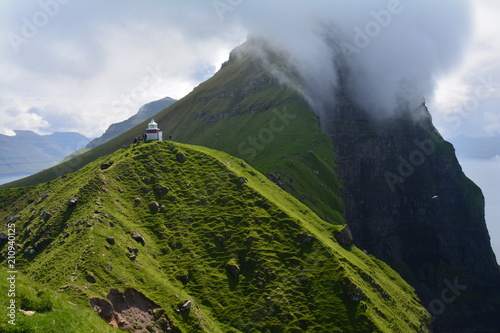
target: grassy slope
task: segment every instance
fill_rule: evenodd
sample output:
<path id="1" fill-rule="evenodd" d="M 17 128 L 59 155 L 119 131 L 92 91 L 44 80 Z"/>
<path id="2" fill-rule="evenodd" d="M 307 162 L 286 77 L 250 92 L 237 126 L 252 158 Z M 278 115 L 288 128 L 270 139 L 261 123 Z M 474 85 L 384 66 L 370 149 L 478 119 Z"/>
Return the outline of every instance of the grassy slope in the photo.
<path id="1" fill-rule="evenodd" d="M 25 189 L 0 191 L 1 219 L 5 221 L 12 215 L 18 215 L 18 268 L 25 276 L 20 285 L 28 284 L 28 278 L 38 281 L 49 291 L 41 296 L 53 299 L 53 309 L 22 319 L 23 324 L 36 332 L 50 332 L 51 317 L 57 327 L 66 326 L 68 332 L 105 331 L 97 315 L 91 316 L 85 303 L 88 296 L 104 297 L 110 288 L 136 288 L 162 306 L 174 324 L 187 332 L 348 332 L 416 332 L 429 317 L 414 295 L 412 288 L 384 264 L 354 248 L 344 249 L 333 239 L 341 227 L 326 223 L 300 202 L 267 180 L 263 175 L 229 155 L 206 148 L 161 142 L 155 142 L 126 148 L 92 163 L 78 171 L 44 184 Z M 191 299 L 194 305 L 188 314 L 177 314 L 174 310 L 180 300 Z M 42 243 L 43 250 L 32 256 L 21 253 L 36 243 Z M 226 272 L 227 263 L 237 265 L 242 272 L 236 279 Z M 132 231 L 139 231 L 146 240 L 146 246 L 140 245 L 129 236 Z M 126 256 L 128 245 L 140 249 L 137 260 L 132 261 Z M 358 302 L 345 295 L 355 293 L 358 287 L 364 297 Z M 114 237 L 116 241 L 109 251 L 105 249 L 106 237 Z M 177 162 L 175 154 L 181 150 L 188 159 L 183 163 Z M 53 216 L 45 223 L 39 216 L 45 210 Z M 164 206 L 157 212 L 148 207 L 152 201 Z M 76 208 L 67 207 L 68 199 L 78 197 Z M 99 170 L 100 163 L 115 162 L 108 170 Z M 299 235 L 312 236 L 314 240 L 308 243 L 301 242 Z M 96 277 L 97 283 L 90 283 L 84 278 L 90 273 Z M 76 313 L 72 325 L 65 315 L 69 311 Z M 175 278 L 186 274 L 190 280 L 184 284 Z M 169 192 L 163 194 L 156 192 L 154 188 L 168 188 Z M 142 199 L 140 206 L 134 203 L 137 196 Z M 3 317 L 0 329 L 7 330 Z M 24 234 L 24 229 L 29 226 L 31 235 Z M 241 183 L 239 177 L 245 177 L 249 182 Z M 44 193 L 50 194 L 46 199 L 40 199 Z"/>
<path id="2" fill-rule="evenodd" d="M 324 219 L 333 223 L 344 223 L 340 217 L 343 209 L 340 195 L 341 185 L 335 171 L 336 161 L 331 140 L 320 129 L 318 119 L 306 106 L 295 92 L 282 86 L 269 76 L 267 70 L 250 55 L 243 53 L 238 57 L 231 60 L 212 78 L 194 89 L 192 93 L 167 109 L 154 116 L 167 139 L 171 135 L 175 141 L 204 146 L 223 151 L 246 160 L 267 176 L 274 174 L 280 178 L 283 188 L 300 200 Z M 67 172 L 75 171 L 89 162 L 113 152 L 122 146 L 130 144 L 134 138 L 143 134 L 147 125 L 147 121 L 107 143 L 62 164 L 25 179 L 8 184 L 9 187 L 25 186 L 50 180 Z M 253 147 L 248 137 L 258 138 L 257 149 Z M 287 113 L 290 117 L 283 122 L 276 113 L 282 115 Z M 252 148 L 257 155 L 251 153 Z M 264 144 L 259 138 L 264 138 Z"/>

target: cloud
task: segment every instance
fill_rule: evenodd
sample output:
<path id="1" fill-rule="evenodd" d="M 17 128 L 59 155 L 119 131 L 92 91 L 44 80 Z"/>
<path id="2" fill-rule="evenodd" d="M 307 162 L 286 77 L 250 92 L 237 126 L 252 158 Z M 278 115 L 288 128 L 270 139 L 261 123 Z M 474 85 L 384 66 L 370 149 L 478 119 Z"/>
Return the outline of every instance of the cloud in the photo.
<path id="1" fill-rule="evenodd" d="M 496 1 L 485 0 L 474 3 L 474 27 L 472 41 L 466 51 L 466 55 L 461 66 L 440 81 L 434 97 L 430 102 L 430 106 L 435 114 L 434 120 L 441 132 L 449 138 L 462 134 L 475 137 L 480 136 L 500 134 L 500 120 L 492 115 L 500 114 L 498 106 L 500 102 L 500 64 L 497 59 L 500 52 L 500 43 L 498 13 L 500 13 L 500 4 Z"/>
<path id="2" fill-rule="evenodd" d="M 400 101 L 422 101 L 422 96 L 432 96 L 437 78 L 445 74 L 461 61 L 468 38 L 471 24 L 470 6 L 467 1 L 418 1 L 401 0 L 353 1 L 339 0 L 335 1 L 319 1 L 271 2 L 255 1 L 244 3 L 235 15 L 239 15 L 242 24 L 255 35 L 263 37 L 288 54 L 290 62 L 296 66 L 308 88 L 309 101 L 317 101 L 333 94 L 333 87 L 339 84 L 337 76 L 340 70 L 349 73 L 348 83 L 355 101 L 368 110 L 378 113 L 390 114 L 400 107 Z M 321 105 L 315 103 L 314 107 L 321 110 Z M 331 98 L 323 103 L 328 105 L 332 102 Z"/>
<path id="3" fill-rule="evenodd" d="M 31 129 L 40 132 L 51 130 L 76 130 L 88 136 L 98 136 L 112 123 L 125 119 L 137 112 L 139 107 L 151 101 L 165 97 L 181 98 L 202 81 L 212 75 L 227 58 L 230 50 L 244 40 L 245 33 L 236 28 L 227 30 L 209 1 L 192 1 L 146 2 L 109 0 L 100 2 L 75 0 L 69 1 L 51 0 L 19 2 L 10 0 L 1 3 L 0 35 L 16 34 L 27 41 L 13 47 L 10 38 L 0 38 L 0 112 L 4 125 L 0 129 L 0 133 L 10 133 L 17 125 L 13 118 L 3 116 L 7 109 L 15 109 L 27 114 L 32 107 L 41 110 L 40 115 L 44 122 L 33 122 Z M 37 26 L 36 19 L 38 13 L 45 13 L 48 18 L 47 23 Z M 22 35 L 28 24 L 35 25 L 36 33 Z M 41 4 L 51 4 L 54 15 L 48 15 Z"/>
<path id="4" fill-rule="evenodd" d="M 350 73 L 349 87 L 357 103 L 376 114 L 391 114 L 401 100 L 432 100 L 435 92 L 437 100 L 452 101 L 453 96 L 469 95 L 475 86 L 473 73 L 497 73 L 493 60 L 499 50 L 487 50 L 498 41 L 497 29 L 488 28 L 488 24 L 497 27 L 496 14 L 500 11 L 495 1 L 474 2 L 474 8 L 484 8 L 474 12 L 469 1 L 444 0 L 436 1 L 384 0 L 362 1 L 344 0 L 280 1 L 260 0 L 131 1 L 109 0 L 103 1 L 59 0 L 24 1 L 7 0 L 0 3 L 0 46 L 0 112 L 4 125 L 1 133 L 14 129 L 16 124 L 12 118 L 4 117 L 5 109 L 15 109 L 26 114 L 34 108 L 44 111 L 39 113 L 45 125 L 33 129 L 41 131 L 71 128 L 89 136 L 98 136 L 112 123 L 128 118 L 143 104 L 167 96 L 181 98 L 202 81 L 211 76 L 227 58 L 230 50 L 243 42 L 248 34 L 267 37 L 273 45 L 286 51 L 289 60 L 299 71 L 307 89 L 304 93 L 319 112 L 333 101 L 332 91 L 338 84 L 339 59 L 346 58 Z M 43 9 L 40 3 L 51 4 L 58 3 L 57 12 L 15 51 L 7 36 L 10 32 L 21 35 L 26 22 L 31 22 Z M 476 66 L 458 67 L 464 74 L 450 83 L 458 89 L 454 94 L 444 80 L 460 63 L 467 50 L 466 62 Z M 483 28 L 473 36 L 474 42 L 470 49 L 465 49 L 473 23 Z M 449 108 L 433 104 L 431 110 L 434 115 L 450 113 Z M 478 129 L 485 123 L 479 119 L 472 122 L 463 121 L 461 129 L 465 130 L 475 122 Z M 493 98 L 481 106 L 494 113 Z M 476 15 L 487 18 L 481 26 Z M 449 122 L 443 122 L 444 126 L 454 126 Z M 65 117 L 69 119 L 65 122 L 58 122 Z"/>

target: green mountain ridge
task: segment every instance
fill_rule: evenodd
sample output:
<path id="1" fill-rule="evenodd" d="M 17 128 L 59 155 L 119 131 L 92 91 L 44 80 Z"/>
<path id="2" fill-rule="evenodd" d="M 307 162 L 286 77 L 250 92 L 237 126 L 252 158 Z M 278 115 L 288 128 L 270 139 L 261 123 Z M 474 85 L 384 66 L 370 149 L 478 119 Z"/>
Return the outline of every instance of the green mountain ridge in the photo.
<path id="1" fill-rule="evenodd" d="M 28 318 L 19 313 L 15 329 L 3 320 L 0 327 L 5 332 L 59 332 L 62 326 L 66 332 L 113 331 L 111 326 L 88 311 L 90 299 L 103 316 L 112 289 L 134 295 L 135 299 L 145 298 L 155 307 L 140 318 L 127 315 L 125 310 L 115 306 L 113 318 L 123 318 L 122 325 L 136 332 L 166 330 L 188 332 L 424 332 L 431 317 L 420 304 L 411 287 L 386 265 L 345 242 L 343 248 L 337 241 L 344 227 L 326 223 L 309 209 L 241 160 L 211 149 L 168 142 L 152 142 L 132 145 L 91 163 L 78 171 L 39 185 L 0 191 L 1 220 L 15 224 L 18 244 L 16 267 L 20 292 L 17 297 L 22 309 L 38 311 Z M 70 319 L 60 315 L 70 311 L 75 315 Z M 28 278 L 38 282 L 28 287 Z M 132 303 L 134 308 L 141 309 L 141 304 Z"/>

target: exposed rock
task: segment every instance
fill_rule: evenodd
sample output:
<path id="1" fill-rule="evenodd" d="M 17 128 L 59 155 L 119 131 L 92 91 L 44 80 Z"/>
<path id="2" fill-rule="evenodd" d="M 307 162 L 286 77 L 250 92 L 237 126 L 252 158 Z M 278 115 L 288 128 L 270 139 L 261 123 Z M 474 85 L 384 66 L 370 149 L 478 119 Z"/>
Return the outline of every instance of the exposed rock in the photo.
<path id="1" fill-rule="evenodd" d="M 97 282 L 95 276 L 91 273 L 89 272 L 88 271 L 85 279 L 89 282 L 91 283 L 95 283 Z"/>
<path id="2" fill-rule="evenodd" d="M 111 245 L 114 245 L 115 243 L 115 239 L 113 237 L 109 237 L 105 240 Z"/>
<path id="3" fill-rule="evenodd" d="M 344 247 L 348 247 L 352 245 L 353 243 L 353 236 L 349 226 L 345 226 L 338 234 L 336 238 L 339 244 L 343 246 Z"/>
<path id="4" fill-rule="evenodd" d="M 299 237 L 300 242 L 305 243 L 309 243 L 314 240 L 314 238 L 305 234 L 300 234 Z"/>
<path id="5" fill-rule="evenodd" d="M 113 165 L 113 162 L 108 162 L 110 163 L 105 163 L 101 164 L 100 168 L 102 169 L 100 170 L 105 170 L 109 168 Z"/>
<path id="6" fill-rule="evenodd" d="M 139 253 L 139 249 L 134 247 L 128 247 L 127 250 L 128 248 L 129 252 L 137 254 Z"/>
<path id="7" fill-rule="evenodd" d="M 189 276 L 187 275 L 178 275 L 180 276 L 176 276 L 176 279 L 180 281 L 184 284 L 186 284 L 189 280 Z"/>
<path id="8" fill-rule="evenodd" d="M 109 301 L 98 298 L 92 298 L 90 302 L 92 307 L 103 319 L 107 320 L 111 320 L 111 319 L 114 314 L 114 310 L 112 305 Z"/>
<path id="9" fill-rule="evenodd" d="M 163 309 L 156 304 L 141 293 L 133 289 L 127 289 L 124 293 L 112 288 L 107 296 L 107 300 L 94 297 L 90 299 L 90 306 L 110 325 L 125 331 L 132 332 L 165 332 L 180 333 L 179 329 L 172 325 L 170 320 Z"/>
<path id="10" fill-rule="evenodd" d="M 243 177 L 239 177 L 241 178 L 238 178 L 238 180 L 240 183 L 244 183 L 248 182 L 247 178 Z"/>
<path id="11" fill-rule="evenodd" d="M 138 197 L 136 197 L 134 201 L 135 205 L 140 205 L 142 201 L 142 199 Z"/>
<path id="12" fill-rule="evenodd" d="M 43 200 L 45 199 L 50 195 L 46 193 L 42 195 L 41 198 Z"/>
<path id="13" fill-rule="evenodd" d="M 160 194 L 160 195 L 165 194 L 169 192 L 169 188 L 164 186 L 155 186 L 154 189 L 155 193 Z"/>
<path id="14" fill-rule="evenodd" d="M 189 310 L 190 310 L 191 306 L 191 301 L 189 300 L 187 300 L 179 304 L 178 309 L 179 312 L 185 312 Z"/>
<path id="15" fill-rule="evenodd" d="M 156 202 L 154 202 L 150 204 L 149 207 L 152 211 L 157 211 L 160 207 L 160 205 Z"/>
<path id="16" fill-rule="evenodd" d="M 70 199 L 68 203 L 68 207 L 72 207 L 76 206 L 78 200 L 75 198 L 71 198 L 73 199 Z"/>
<path id="17" fill-rule="evenodd" d="M 144 246 L 145 246 L 146 242 L 144 238 L 136 231 L 135 231 L 131 233 L 131 237 L 136 241 Z"/>
<path id="18" fill-rule="evenodd" d="M 227 272 L 234 278 L 238 278 L 239 274 L 240 274 L 240 270 L 237 266 L 232 264 L 228 264 L 226 267 Z"/>
<path id="19" fill-rule="evenodd" d="M 3 243 L 8 241 L 8 235 L 2 232 L 0 232 L 0 243 Z"/>
<path id="20" fill-rule="evenodd" d="M 182 153 L 180 152 L 176 154 L 176 158 L 178 162 L 183 163 L 186 161 L 186 156 Z"/>
<path id="21" fill-rule="evenodd" d="M 133 261 L 137 258 L 137 255 L 133 253 L 127 253 L 126 256 Z"/>
<path id="22" fill-rule="evenodd" d="M 495 300 L 500 298 L 500 271 L 490 244 L 490 240 L 484 218 L 484 197 L 479 188 L 467 178 L 457 160 L 453 146 L 444 140 L 433 125 L 431 116 L 424 103 L 415 108 L 403 107 L 398 111 L 400 115 L 378 122 L 368 113 L 356 106 L 346 92 L 338 93 L 339 104 L 330 110 L 331 119 L 322 125 L 332 137 L 338 161 L 339 175 L 343 184 L 344 213 L 357 246 L 383 260 L 399 272 L 416 290 L 423 304 L 427 305 L 434 300 L 440 300 L 444 281 L 450 281 L 459 276 L 460 285 L 469 286 L 467 292 L 485 295 L 479 303 L 468 297 L 458 297 L 452 304 L 446 304 L 446 311 L 437 316 L 433 324 L 435 331 L 468 331 L 494 332 L 500 325 L 500 318 L 494 314 L 498 312 Z M 488 323 L 482 318 L 492 318 Z M 490 281 L 487 287 L 483 281 Z"/>
<path id="23" fill-rule="evenodd" d="M 46 223 L 52 216 L 49 212 L 48 213 L 45 209 L 40 215 L 40 216 Z"/>

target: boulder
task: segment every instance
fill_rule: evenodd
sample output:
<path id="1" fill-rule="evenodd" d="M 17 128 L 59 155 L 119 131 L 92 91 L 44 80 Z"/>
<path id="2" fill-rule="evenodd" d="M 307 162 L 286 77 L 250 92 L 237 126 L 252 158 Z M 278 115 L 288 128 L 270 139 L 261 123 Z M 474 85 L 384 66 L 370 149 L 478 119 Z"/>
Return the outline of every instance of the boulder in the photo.
<path id="1" fill-rule="evenodd" d="M 105 240 L 111 245 L 114 245 L 115 243 L 115 239 L 113 237 L 109 237 Z"/>
<path id="2" fill-rule="evenodd" d="M 353 243 L 353 236 L 349 226 L 347 226 L 339 232 L 336 238 L 339 244 L 343 246 L 344 247 L 348 247 L 352 245 Z"/>
<path id="3" fill-rule="evenodd" d="M 105 170 L 109 168 L 113 165 L 113 162 L 108 162 L 110 163 L 105 163 L 101 164 L 100 168 L 102 169 L 100 170 Z"/>
<path id="4" fill-rule="evenodd" d="M 176 276 L 176 279 L 180 281 L 184 284 L 188 282 L 189 280 L 189 276 L 187 275 L 179 275 L 181 276 Z"/>
<path id="5" fill-rule="evenodd" d="M 182 153 L 180 152 L 176 154 L 176 158 L 178 162 L 183 163 L 186 161 L 186 156 Z"/>
<path id="6" fill-rule="evenodd" d="M 96 283 L 96 279 L 94 275 L 92 273 L 88 272 L 87 271 L 87 275 L 85 279 L 89 282 L 92 283 Z"/>
<path id="7" fill-rule="evenodd" d="M 239 274 L 240 274 L 240 270 L 237 266 L 232 264 L 228 264 L 226 267 L 227 272 L 234 278 L 238 278 Z"/>
<path id="8" fill-rule="evenodd" d="M 2 232 L 0 232 L 0 243 L 3 243 L 8 241 L 8 235 Z"/>
<path id="9" fill-rule="evenodd" d="M 157 211 L 160 207 L 160 205 L 156 202 L 154 202 L 150 204 L 149 207 L 152 211 Z"/>
<path id="10" fill-rule="evenodd" d="M 95 297 L 90 300 L 90 302 L 92 307 L 102 318 L 106 320 L 110 320 L 114 314 L 114 310 L 112 305 L 109 301 Z"/>
<path id="11" fill-rule="evenodd" d="M 77 200 L 76 198 L 71 198 L 73 199 L 70 199 L 68 203 L 68 207 L 72 207 L 76 206 Z"/>
<path id="12" fill-rule="evenodd" d="M 300 242 L 305 243 L 309 243 L 314 240 L 314 238 L 305 234 L 300 234 L 299 237 Z"/>
<path id="13" fill-rule="evenodd" d="M 181 312 L 185 312 L 189 310 L 190 310 L 191 306 L 191 301 L 189 300 L 187 300 L 179 304 L 178 309 Z"/>
<path id="14" fill-rule="evenodd" d="M 49 212 L 48 213 L 45 209 L 40 215 L 40 216 L 46 223 L 52 216 Z"/>
<path id="15" fill-rule="evenodd" d="M 146 241 L 145 240 L 137 231 L 135 231 L 131 233 L 131 237 L 136 241 L 144 246 L 145 246 Z"/>
<path id="16" fill-rule="evenodd" d="M 128 247 L 129 252 L 137 254 L 139 253 L 139 249 L 134 247 Z"/>

